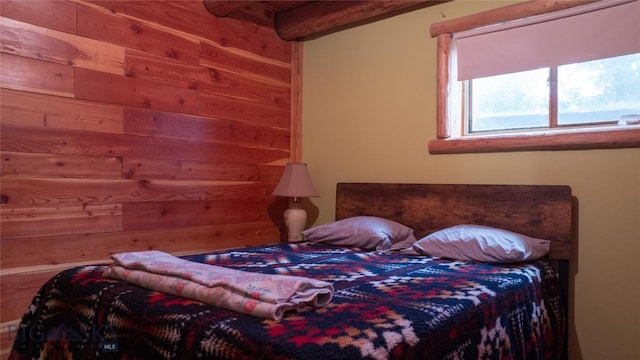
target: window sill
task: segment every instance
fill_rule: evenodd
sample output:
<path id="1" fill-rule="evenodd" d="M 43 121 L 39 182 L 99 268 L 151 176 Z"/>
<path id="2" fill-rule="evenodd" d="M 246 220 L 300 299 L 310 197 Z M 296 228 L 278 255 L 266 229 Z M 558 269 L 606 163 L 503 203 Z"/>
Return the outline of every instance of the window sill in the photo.
<path id="1" fill-rule="evenodd" d="M 568 130 L 555 130 L 540 132 L 532 132 L 512 134 L 490 135 L 478 135 L 441 139 L 435 139 L 430 141 L 428 146 L 430 154 L 486 153 L 495 152 L 576 150 L 599 149 L 632 148 L 640 147 L 640 125 L 629 125 L 622 127 L 616 126 L 612 127 L 578 130 L 574 129 Z"/>

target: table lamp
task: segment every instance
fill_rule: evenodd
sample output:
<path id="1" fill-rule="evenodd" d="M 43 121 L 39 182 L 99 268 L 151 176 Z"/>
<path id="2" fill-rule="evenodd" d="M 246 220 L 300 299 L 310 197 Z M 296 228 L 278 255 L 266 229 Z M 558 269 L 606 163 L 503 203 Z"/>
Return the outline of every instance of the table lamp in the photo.
<path id="1" fill-rule="evenodd" d="M 305 210 L 301 205 L 301 198 L 310 197 L 320 197 L 312 183 L 309 174 L 306 163 L 296 162 L 289 162 L 286 166 L 279 182 L 273 191 L 273 195 L 278 196 L 285 196 L 290 198 L 288 208 L 284 213 L 284 221 L 288 229 L 288 241 L 298 241 L 302 240 L 302 232 L 305 227 L 307 219 L 307 214 Z"/>

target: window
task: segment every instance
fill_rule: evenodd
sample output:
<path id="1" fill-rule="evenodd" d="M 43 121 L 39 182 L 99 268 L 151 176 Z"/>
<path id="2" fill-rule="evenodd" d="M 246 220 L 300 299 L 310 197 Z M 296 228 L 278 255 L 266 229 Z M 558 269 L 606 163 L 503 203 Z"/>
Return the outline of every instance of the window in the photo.
<path id="1" fill-rule="evenodd" d="M 431 34 L 438 37 L 438 116 L 437 139 L 430 142 L 429 147 L 431 153 L 531 150 L 547 150 L 640 147 L 640 55 L 640 31 L 635 16 L 640 10 L 640 1 L 603 1 L 581 6 L 559 2 L 549 8 L 546 2 L 525 2 L 458 19 L 432 25 Z"/>
<path id="2" fill-rule="evenodd" d="M 534 129 L 550 129 L 568 127 L 628 124 L 640 123 L 640 53 L 632 54 L 603 59 L 468 80 L 465 84 L 465 135 L 493 131 L 508 131 Z"/>

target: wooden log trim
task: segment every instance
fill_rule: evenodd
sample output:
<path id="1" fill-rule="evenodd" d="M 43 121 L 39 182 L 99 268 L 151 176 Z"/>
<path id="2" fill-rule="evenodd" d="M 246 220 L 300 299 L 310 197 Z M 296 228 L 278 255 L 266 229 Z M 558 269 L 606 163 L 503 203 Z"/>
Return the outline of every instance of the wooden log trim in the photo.
<path id="1" fill-rule="evenodd" d="M 554 130 L 522 134 L 502 135 L 467 136 L 459 138 L 437 139 L 430 141 L 428 146 L 430 154 L 448 154 L 502 152 L 518 151 L 567 150 L 612 149 L 621 148 L 635 148 L 640 147 L 640 125 L 631 125 L 624 127 L 611 127 L 594 129 L 574 130 Z"/>
<path id="2" fill-rule="evenodd" d="M 449 99 L 448 92 L 449 86 L 450 66 L 451 34 L 444 33 L 439 35 L 437 39 L 437 74 L 436 78 L 437 84 L 436 114 L 437 118 L 437 139 L 443 139 L 451 137 L 450 124 L 448 120 L 449 106 Z"/>
<path id="3" fill-rule="evenodd" d="M 412 1 L 380 0 L 378 1 L 352 1 L 310 2 L 309 4 L 276 14 L 275 23 L 276 32 L 284 40 L 292 40 L 304 38 L 348 25 L 353 24 L 414 6 L 427 1 Z"/>
<path id="4" fill-rule="evenodd" d="M 583 5 L 602 0 L 567 0 L 559 1 L 537 0 L 531 0 L 525 2 L 514 4 L 462 17 L 435 23 L 430 26 L 430 35 L 435 38 L 442 34 L 449 33 L 449 34 L 472 29 L 479 27 L 543 14 Z"/>
<path id="5" fill-rule="evenodd" d="M 274 29 L 282 40 L 307 40 L 349 27 L 363 24 L 417 9 L 434 5 L 452 0 L 361 0 L 355 1 L 293 1 L 291 6 L 287 5 L 280 11 L 274 9 L 270 6 L 264 6 L 275 12 Z M 246 16 L 246 9 L 259 2 L 251 1 L 203 0 L 204 5 L 208 12 L 217 17 L 236 16 L 252 22 L 257 19 Z"/>

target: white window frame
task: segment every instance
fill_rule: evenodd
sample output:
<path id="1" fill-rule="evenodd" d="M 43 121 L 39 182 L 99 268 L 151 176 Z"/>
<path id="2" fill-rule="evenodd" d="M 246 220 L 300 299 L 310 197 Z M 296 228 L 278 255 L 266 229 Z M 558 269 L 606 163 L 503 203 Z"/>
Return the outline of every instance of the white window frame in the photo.
<path id="1" fill-rule="evenodd" d="M 640 147 L 640 125 L 622 126 L 608 126 L 547 130 L 497 134 L 464 134 L 463 125 L 459 110 L 451 111 L 451 104 L 461 104 L 457 89 L 450 89 L 450 77 L 452 73 L 451 48 L 452 34 L 458 32 L 547 13 L 577 6 L 584 5 L 583 1 L 568 1 L 552 2 L 532 0 L 495 9 L 468 16 L 432 24 L 430 29 L 431 37 L 437 37 L 437 64 L 436 139 L 429 141 L 429 153 L 435 154 L 551 150 L 573 150 L 627 148 Z"/>

